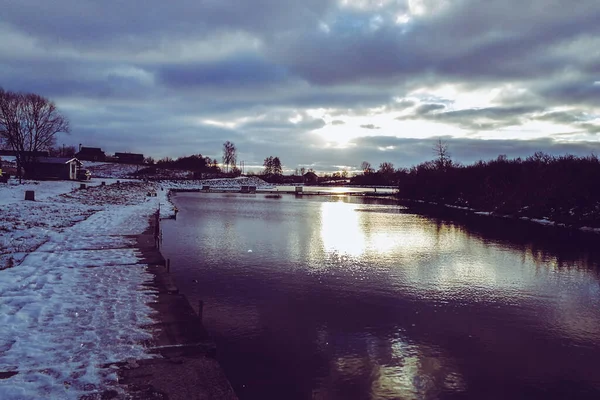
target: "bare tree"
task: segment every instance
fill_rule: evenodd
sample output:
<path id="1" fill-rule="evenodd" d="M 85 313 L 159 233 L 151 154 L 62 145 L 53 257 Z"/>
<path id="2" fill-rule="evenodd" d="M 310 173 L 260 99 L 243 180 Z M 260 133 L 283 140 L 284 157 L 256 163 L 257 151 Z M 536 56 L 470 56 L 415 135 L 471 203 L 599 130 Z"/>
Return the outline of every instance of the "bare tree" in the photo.
<path id="1" fill-rule="evenodd" d="M 435 164 L 438 169 L 445 169 L 451 165 L 452 163 L 450 156 L 450 153 L 448 149 L 448 144 L 440 139 L 439 138 L 433 148 L 434 153 L 436 156 Z"/>
<path id="2" fill-rule="evenodd" d="M 19 176 L 22 168 L 33 161 L 37 152 L 49 149 L 56 141 L 56 134 L 60 132 L 68 133 L 70 131 L 68 119 L 59 112 L 55 103 L 42 96 L 32 93 L 17 93 L 0 89 L 0 138 L 3 144 L 15 151 Z"/>
<path id="3" fill-rule="evenodd" d="M 395 171 L 393 163 L 389 162 L 384 162 L 380 164 L 378 172 L 382 174 L 383 175 L 390 175 L 394 173 Z"/>
<path id="4" fill-rule="evenodd" d="M 361 164 L 361 169 L 365 175 L 370 174 L 368 173 L 373 173 L 373 169 L 370 163 L 366 161 L 363 161 Z"/>
<path id="5" fill-rule="evenodd" d="M 236 166 L 237 152 L 235 145 L 231 142 L 230 141 L 226 141 L 223 145 L 223 163 L 226 167 L 226 172 L 229 172 L 229 168 L 231 165 Z"/>

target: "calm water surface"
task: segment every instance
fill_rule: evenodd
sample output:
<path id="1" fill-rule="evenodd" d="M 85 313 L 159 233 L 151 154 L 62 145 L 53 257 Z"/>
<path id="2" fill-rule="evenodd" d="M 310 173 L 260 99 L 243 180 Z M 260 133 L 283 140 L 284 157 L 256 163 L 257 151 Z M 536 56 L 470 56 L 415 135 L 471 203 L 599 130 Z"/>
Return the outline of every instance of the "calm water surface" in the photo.
<path id="1" fill-rule="evenodd" d="M 171 260 L 174 279 L 193 304 L 205 300 L 204 323 L 217 342 L 219 358 L 240 399 L 600 399 L 600 256 L 593 241 L 566 235 L 547 235 L 548 231 L 480 217 L 477 221 L 459 224 L 417 214 L 385 200 L 342 197 L 296 197 L 289 194 L 275 200 L 264 195 L 178 193 L 173 199 L 180 211 L 177 220 L 163 223 L 163 253 Z"/>

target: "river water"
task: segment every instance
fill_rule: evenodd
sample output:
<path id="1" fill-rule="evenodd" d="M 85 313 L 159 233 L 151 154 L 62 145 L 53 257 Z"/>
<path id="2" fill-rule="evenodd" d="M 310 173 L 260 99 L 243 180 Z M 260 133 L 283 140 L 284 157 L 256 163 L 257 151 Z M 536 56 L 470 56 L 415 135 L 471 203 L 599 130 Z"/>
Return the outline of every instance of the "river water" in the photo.
<path id="1" fill-rule="evenodd" d="M 278 199 L 263 195 L 178 193 L 173 199 L 180 212 L 176 220 L 163 221 L 163 254 L 170 259 L 175 282 L 194 304 L 203 299 L 205 326 L 217 342 L 218 358 L 241 399 L 600 399 L 600 254 L 595 245 L 598 240 L 485 217 L 457 223 L 438 217 L 421 215 L 385 199 L 283 195 Z"/>

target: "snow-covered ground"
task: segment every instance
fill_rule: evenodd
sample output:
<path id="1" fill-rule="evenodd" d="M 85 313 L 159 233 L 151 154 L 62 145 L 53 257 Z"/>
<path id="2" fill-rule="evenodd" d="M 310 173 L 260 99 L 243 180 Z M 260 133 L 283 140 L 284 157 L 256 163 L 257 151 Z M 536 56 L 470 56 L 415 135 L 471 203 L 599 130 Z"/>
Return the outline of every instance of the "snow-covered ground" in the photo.
<path id="1" fill-rule="evenodd" d="M 147 228 L 149 216 L 160 206 L 162 217 L 172 215 L 172 207 L 168 201 L 169 189 L 200 189 L 203 185 L 234 190 L 245 184 L 267 189 L 273 187 L 256 177 L 212 180 L 144 182 L 123 179 L 119 175 L 89 180 L 87 189 L 79 189 L 81 182 L 57 181 L 25 181 L 21 185 L 15 180 L 0 185 L 0 399 L 66 399 L 99 398 L 102 391 L 111 388 L 119 391 L 115 370 L 105 365 L 113 362 L 152 357 L 145 350 L 142 342 L 153 337 L 146 327 L 151 323 L 152 309 L 147 305 L 154 300 L 154 294 L 142 285 L 153 277 L 146 272 L 130 235 L 140 234 Z M 25 190 L 35 190 L 35 201 L 24 201 Z"/>
<path id="2" fill-rule="evenodd" d="M 151 338 L 152 333 L 141 327 L 150 323 L 151 310 L 147 304 L 153 300 L 153 293 L 142 290 L 142 284 L 152 278 L 140 262 L 133 238 L 124 236 L 142 233 L 148 225 L 147 217 L 157 209 L 159 200 L 165 201 L 164 196 L 150 197 L 146 194 L 155 190 L 155 184 L 135 182 L 97 186 L 85 190 L 73 189 L 72 183 L 55 181 L 0 186 L 0 269 L 0 295 L 0 399 L 78 399 L 86 395 L 96 399 L 100 391 L 116 386 L 116 371 L 102 365 L 131 358 L 147 358 L 142 341 Z M 36 201 L 23 201 L 24 190 L 31 188 L 36 191 Z"/>
<path id="3" fill-rule="evenodd" d="M 204 186 L 208 186 L 212 189 L 233 190 L 240 190 L 242 186 L 255 186 L 259 189 L 273 189 L 276 187 L 255 176 L 249 177 L 226 178 L 216 179 L 192 180 L 166 180 L 160 181 L 161 185 L 169 189 L 200 189 Z"/>
<path id="4" fill-rule="evenodd" d="M 103 177 L 120 178 L 131 178 L 135 173 L 153 166 L 132 164 L 125 164 L 106 162 L 95 162 L 85 161 L 83 167 L 91 171 L 92 177 L 105 178 Z M 156 172 L 151 175 L 152 179 L 188 179 L 193 177 L 193 171 L 156 168 Z"/>
<path id="5" fill-rule="evenodd" d="M 17 179 L 11 178 L 7 184 L 0 183 L 0 209 L 5 205 L 12 203 L 19 202 L 24 199 L 25 191 L 30 190 L 35 191 L 35 200 L 42 200 L 78 189 L 83 182 L 88 186 L 100 186 L 102 181 L 108 184 L 116 183 L 117 179 L 96 179 L 89 181 L 82 182 L 76 181 L 43 181 L 23 180 L 23 184 L 19 184 Z"/>
<path id="6" fill-rule="evenodd" d="M 88 169 L 91 173 L 93 178 L 130 178 L 132 174 L 136 172 L 141 169 L 145 166 L 125 164 L 102 162 L 97 162 L 83 161 L 83 168 Z"/>

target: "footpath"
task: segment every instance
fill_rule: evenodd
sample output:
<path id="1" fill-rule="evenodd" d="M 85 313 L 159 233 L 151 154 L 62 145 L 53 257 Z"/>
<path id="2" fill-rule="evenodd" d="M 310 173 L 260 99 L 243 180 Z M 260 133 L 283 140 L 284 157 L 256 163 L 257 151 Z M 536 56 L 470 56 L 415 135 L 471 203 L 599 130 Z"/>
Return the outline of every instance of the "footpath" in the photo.
<path id="1" fill-rule="evenodd" d="M 204 329 L 200 318 L 173 284 L 152 235 L 142 234 L 148 227 L 147 219 L 158 206 L 158 199 L 146 195 L 157 188 L 150 184 L 120 183 L 71 192 L 62 197 L 50 197 L 34 202 L 20 202 L 0 210 L 4 219 L 2 245 L 16 264 L 0 271 L 0 398 L 4 400 L 47 399 L 237 399 L 215 358 L 215 348 Z"/>

